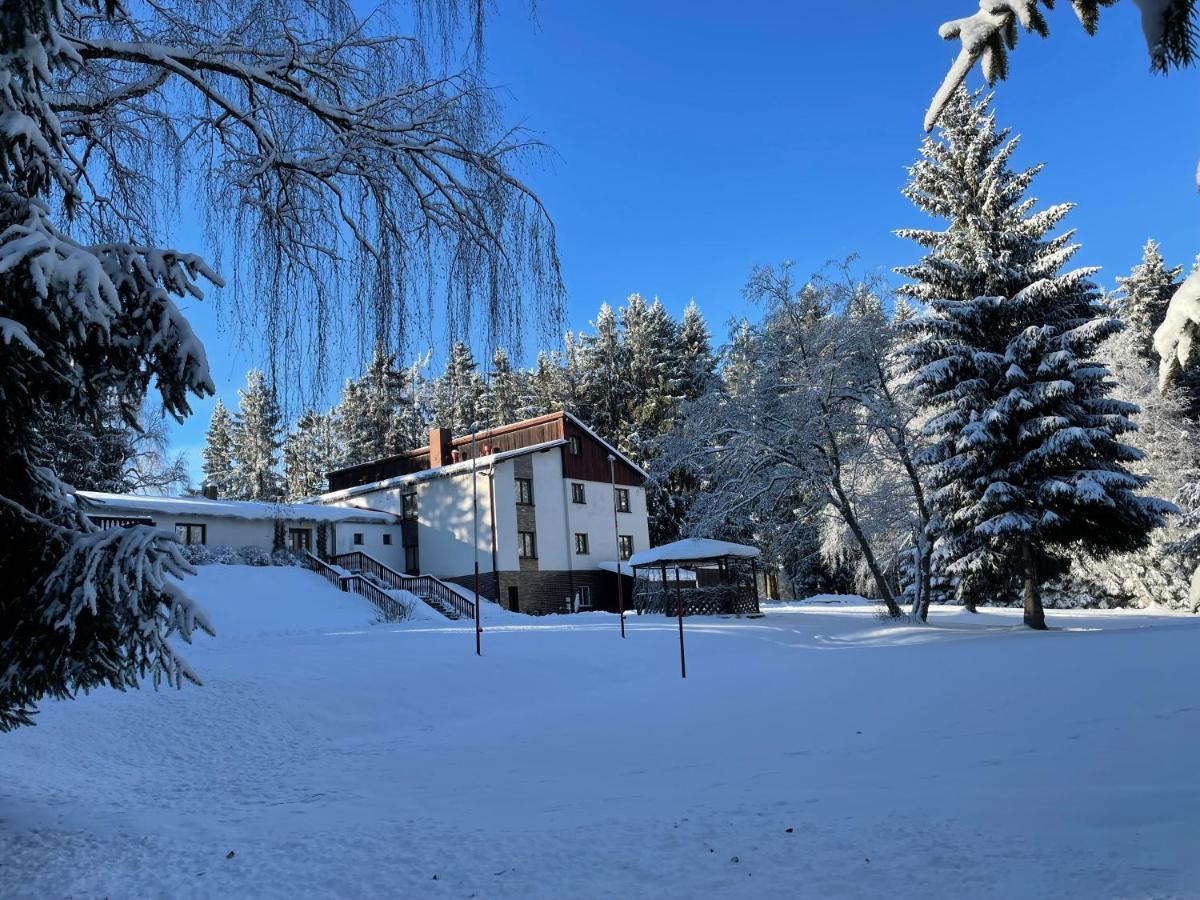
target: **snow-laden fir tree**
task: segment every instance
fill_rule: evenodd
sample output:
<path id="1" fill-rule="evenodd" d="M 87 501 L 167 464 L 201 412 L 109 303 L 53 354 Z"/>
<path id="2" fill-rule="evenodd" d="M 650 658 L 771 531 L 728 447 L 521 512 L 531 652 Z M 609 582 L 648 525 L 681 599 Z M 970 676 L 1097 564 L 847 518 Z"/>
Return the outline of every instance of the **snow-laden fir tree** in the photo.
<path id="1" fill-rule="evenodd" d="M 558 409 L 568 409 L 565 399 L 567 395 L 565 368 L 561 362 L 561 354 L 556 351 L 541 350 L 538 355 L 536 366 L 528 375 L 525 395 L 519 412 L 520 418 L 530 418 L 547 414 Z"/>
<path id="2" fill-rule="evenodd" d="M 339 444 L 336 436 L 332 412 L 323 414 L 312 410 L 306 410 L 298 419 L 293 429 L 284 440 L 282 451 L 284 470 L 284 493 L 287 500 L 296 501 L 324 492 L 327 488 L 326 474 L 341 465 Z"/>
<path id="3" fill-rule="evenodd" d="M 436 379 L 431 392 L 431 405 L 434 425 L 451 429 L 455 435 L 470 433 L 486 421 L 488 414 L 485 401 L 485 386 L 472 351 L 464 341 L 454 341 L 445 370 L 440 378 Z"/>
<path id="4" fill-rule="evenodd" d="M 235 420 L 235 435 L 233 445 L 235 468 L 231 484 L 230 496 L 239 499 L 266 501 L 276 501 L 282 498 L 282 480 L 279 470 L 279 451 L 282 444 L 282 418 L 274 389 L 267 384 L 265 374 L 259 369 L 248 371 L 246 387 L 239 390 L 239 405 Z"/>
<path id="5" fill-rule="evenodd" d="M 86 225 L 90 184 L 84 179 L 54 103 L 68 100 L 56 90 L 81 63 L 79 54 L 60 31 L 65 10 L 61 4 L 31 0 L 0 6 L 0 292 L 0 425 L 5 455 L 0 474 L 0 694 L 0 731 L 31 722 L 36 702 L 44 696 L 63 698 L 103 685 L 129 689 L 146 676 L 176 684 L 194 677 L 170 635 L 187 640 L 196 627 L 212 628 L 171 577 L 190 572 L 175 542 L 148 525 L 101 531 L 86 516 L 94 510 L 73 493 L 69 472 L 53 470 L 52 448 L 39 439 L 40 430 L 56 415 L 84 421 L 109 400 L 128 426 L 134 426 L 153 383 L 168 414 L 180 418 L 189 412 L 188 395 L 213 392 L 204 352 L 175 303 L 177 297 L 200 297 L 199 279 L 217 280 L 199 258 L 135 242 L 113 240 L 91 243 L 68 230 Z M 116 196 L 107 207 L 121 207 Z"/>
<path id="6" fill-rule="evenodd" d="M 518 421 L 522 418 L 521 411 L 526 404 L 524 373 L 514 370 L 507 352 L 502 348 L 497 348 L 493 354 L 486 390 L 485 400 L 486 414 L 483 424 L 489 427 L 496 427 Z"/>
<path id="7" fill-rule="evenodd" d="M 1097 556 L 1146 546 L 1150 531 L 1163 523 L 1169 504 L 1137 494 L 1150 480 L 1129 470 L 1142 455 L 1123 441 L 1137 407 L 1112 398 L 1109 372 L 1094 358 L 1099 343 L 1121 327 L 1104 310 L 1089 268 L 1060 271 L 1077 251 L 1070 232 L 1050 236 L 1071 208 L 1064 204 L 1038 211 L 1026 193 L 1040 166 L 1014 172 L 1009 165 L 1018 141 L 996 127 L 988 98 L 958 90 L 942 114 L 938 136 L 925 141 L 904 193 L 919 209 L 947 223 L 944 230 L 906 229 L 899 232 L 927 251 L 919 263 L 897 270 L 911 281 L 900 292 L 926 306 L 925 315 L 907 324 L 913 339 L 903 350 L 911 388 L 932 414 L 925 429 L 932 442 L 923 460 L 939 525 L 936 559 L 975 596 L 1009 597 L 1017 573 L 1023 586 L 1026 625 L 1045 628 L 1038 583 L 1047 573 L 1058 570 L 1076 547 Z"/>
<path id="8" fill-rule="evenodd" d="M 1153 478 L 1154 492 L 1174 502 L 1180 511 L 1151 532 L 1149 546 L 1131 553 L 1118 553 L 1099 560 L 1082 554 L 1073 559 L 1070 571 L 1048 587 L 1048 598 L 1056 605 L 1085 606 L 1160 606 L 1193 610 L 1188 587 L 1200 556 L 1200 427 L 1186 412 L 1187 398 L 1177 391 L 1160 392 L 1157 387 L 1157 362 L 1147 356 L 1141 334 L 1132 326 L 1105 339 L 1096 354 L 1116 379 L 1112 396 L 1140 407 L 1134 419 L 1138 427 L 1127 441 L 1143 453 L 1143 458 L 1129 465 L 1133 472 Z"/>
<path id="9" fill-rule="evenodd" d="M 678 357 L 681 368 L 680 375 L 680 390 L 685 400 L 694 400 L 705 390 L 717 364 L 717 360 L 713 352 L 710 330 L 696 302 L 691 300 L 685 310 L 678 328 Z"/>
<path id="10" fill-rule="evenodd" d="M 214 492 L 218 498 L 232 497 L 234 489 L 236 424 L 222 401 L 218 398 L 215 403 L 213 411 L 206 434 L 206 442 L 202 454 L 202 471 L 204 475 L 204 487 Z"/>
<path id="11" fill-rule="evenodd" d="M 169 453 L 169 430 L 164 417 L 149 404 L 143 407 L 134 425 L 125 420 L 120 401 L 109 396 L 82 415 L 68 406 L 53 414 L 48 414 L 38 427 L 38 436 L 47 454 L 47 465 L 55 472 L 70 473 L 73 486 L 78 489 L 106 492 L 161 494 L 185 490 L 190 486 L 187 462 L 183 452 Z"/>
<path id="12" fill-rule="evenodd" d="M 623 430 L 630 390 L 626 349 L 622 340 L 618 316 L 609 304 L 603 303 L 592 325 L 593 333 L 581 336 L 579 356 L 584 419 L 600 434 L 613 441 Z"/>
<path id="13" fill-rule="evenodd" d="M 1179 286 L 1182 266 L 1168 267 L 1161 254 L 1157 242 L 1150 240 L 1144 246 L 1142 259 L 1127 276 L 1116 278 L 1119 289 L 1116 298 L 1118 314 L 1131 338 L 1135 350 L 1147 359 L 1157 359 L 1153 344 L 1155 332 L 1163 322 L 1169 302 Z"/>

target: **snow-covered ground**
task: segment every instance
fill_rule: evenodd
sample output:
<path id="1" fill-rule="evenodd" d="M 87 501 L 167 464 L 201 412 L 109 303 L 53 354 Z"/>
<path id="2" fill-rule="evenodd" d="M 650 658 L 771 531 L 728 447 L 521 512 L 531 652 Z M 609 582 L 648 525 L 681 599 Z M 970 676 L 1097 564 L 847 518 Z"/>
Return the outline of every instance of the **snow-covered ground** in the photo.
<path id="1" fill-rule="evenodd" d="M 445 897 L 450 898 L 915 896 L 960 897 L 1200 897 L 1200 703 L 1194 686 L 1200 619 L 1170 614 L 1050 612 L 1051 633 L 1020 628 L 1018 610 L 935 611 L 930 628 L 886 626 L 866 604 L 775 604 L 763 619 L 691 619 L 687 626 L 688 679 L 679 679 L 677 634 L 670 620 L 630 618 L 625 642 L 610 614 L 528 619 L 488 606 L 482 658 L 475 657 L 471 625 L 429 619 L 401 625 L 374 624 L 371 605 L 304 571 L 211 566 L 189 584 L 218 624 L 218 639 L 200 638 L 189 656 L 207 684 L 178 691 L 106 692 L 44 707 L 37 727 L 0 737 L 0 897 Z"/>

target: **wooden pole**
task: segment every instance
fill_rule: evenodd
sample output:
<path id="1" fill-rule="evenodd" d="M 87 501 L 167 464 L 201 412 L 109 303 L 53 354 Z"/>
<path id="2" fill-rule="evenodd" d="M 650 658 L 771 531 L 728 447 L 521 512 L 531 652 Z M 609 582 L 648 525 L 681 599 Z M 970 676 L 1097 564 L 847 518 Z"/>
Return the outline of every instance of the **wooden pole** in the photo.
<path id="1" fill-rule="evenodd" d="M 758 604 L 759 595 L 757 583 L 757 571 L 756 560 L 752 559 L 751 564 L 752 581 L 754 605 L 754 612 L 759 612 L 759 602 Z"/>

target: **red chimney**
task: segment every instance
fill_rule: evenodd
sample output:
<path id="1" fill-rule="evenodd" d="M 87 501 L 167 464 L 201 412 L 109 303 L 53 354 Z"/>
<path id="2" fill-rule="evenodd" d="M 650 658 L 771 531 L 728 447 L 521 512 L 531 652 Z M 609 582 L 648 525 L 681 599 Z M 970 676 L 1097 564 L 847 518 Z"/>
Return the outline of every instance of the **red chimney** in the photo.
<path id="1" fill-rule="evenodd" d="M 430 432 L 429 440 L 430 468 L 438 468 L 450 464 L 452 460 L 452 435 L 450 429 L 444 428 L 433 428 Z"/>

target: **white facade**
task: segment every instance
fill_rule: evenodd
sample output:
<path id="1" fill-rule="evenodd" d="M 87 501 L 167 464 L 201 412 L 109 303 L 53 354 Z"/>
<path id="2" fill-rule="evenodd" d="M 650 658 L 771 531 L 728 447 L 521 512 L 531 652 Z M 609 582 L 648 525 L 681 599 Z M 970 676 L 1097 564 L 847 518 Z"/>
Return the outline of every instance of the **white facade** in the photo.
<path id="1" fill-rule="evenodd" d="M 477 558 L 482 573 L 503 572 L 521 571 L 517 493 L 518 459 L 524 472 L 531 469 L 537 571 L 547 572 L 599 572 L 599 564 L 619 559 L 618 534 L 630 536 L 633 552 L 649 549 L 649 536 L 645 487 L 618 485 L 629 495 L 629 511 L 614 514 L 615 501 L 612 483 L 564 478 L 563 470 L 564 441 L 549 445 L 480 458 L 475 471 L 478 505 L 478 531 L 473 503 L 471 462 L 466 462 L 324 495 L 321 501 L 332 505 L 386 511 L 401 517 L 406 493 L 417 495 L 416 530 L 420 572 L 443 578 L 462 578 L 472 573 Z M 404 547 L 394 546 L 377 558 L 400 570 L 404 570 Z M 584 484 L 584 503 L 573 503 L 571 483 Z M 576 534 L 587 535 L 588 553 L 576 553 Z M 495 556 L 493 560 L 493 530 L 495 535 Z"/>
<path id="2" fill-rule="evenodd" d="M 327 527 L 329 553 L 337 554 L 361 550 L 381 559 L 402 541 L 398 517 L 380 512 L 337 509 L 309 504 L 274 504 L 189 497 L 177 498 L 111 494 L 80 491 L 80 495 L 88 502 L 87 514 L 95 520 L 149 519 L 156 528 L 172 534 L 182 532 L 186 541 L 211 546 L 254 547 L 269 551 L 274 547 L 277 520 L 283 525 L 285 546 L 291 546 L 291 531 L 307 531 L 309 548 L 317 549 L 317 528 Z"/>

